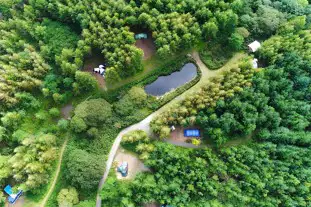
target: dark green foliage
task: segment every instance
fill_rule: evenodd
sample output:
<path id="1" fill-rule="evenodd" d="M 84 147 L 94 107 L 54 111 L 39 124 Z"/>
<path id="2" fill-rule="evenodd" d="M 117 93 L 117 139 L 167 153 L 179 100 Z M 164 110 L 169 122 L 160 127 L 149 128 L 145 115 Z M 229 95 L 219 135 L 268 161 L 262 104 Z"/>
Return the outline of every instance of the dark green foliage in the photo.
<path id="1" fill-rule="evenodd" d="M 229 41 L 229 47 L 235 51 L 241 50 L 244 42 L 244 37 L 241 35 L 237 33 L 234 33 L 230 36 Z"/>
<path id="2" fill-rule="evenodd" d="M 3 18 L 7 18 L 11 16 L 11 14 L 10 10 L 13 9 L 16 4 L 20 2 L 20 0 L 1 0 L 0 3 L 0 12 L 1 14 L 0 19 Z"/>
<path id="3" fill-rule="evenodd" d="M 305 147 L 310 147 L 311 145 L 311 134 L 310 132 L 298 131 L 299 132 L 291 131 L 290 129 L 282 127 L 274 131 L 264 130 L 260 131 L 257 136 L 259 141 L 269 141 L 275 143 L 287 144 Z"/>
<path id="4" fill-rule="evenodd" d="M 153 174 L 145 173 L 138 175 L 132 183 L 126 183 L 110 178 L 102 193 L 104 205 L 110 205 L 123 206 L 124 199 L 128 203 L 134 202 L 138 206 L 142 203 L 146 203 L 157 201 L 162 204 L 166 203 L 175 206 L 188 206 L 188 202 L 196 202 L 202 206 L 206 206 L 212 200 L 220 206 L 247 206 L 251 205 L 256 207 L 269 206 L 276 206 L 280 203 L 286 203 L 296 206 L 307 206 L 311 204 L 308 199 L 310 192 L 309 186 L 311 170 L 310 149 L 284 145 L 279 146 L 266 142 L 266 143 L 248 146 L 232 147 L 221 150 L 217 156 L 207 149 L 199 150 L 180 148 L 164 143 L 157 143 L 155 150 L 147 161 L 146 164 L 153 169 Z"/>
<path id="5" fill-rule="evenodd" d="M 75 114 L 72 119 L 71 124 L 72 129 L 76 132 L 78 133 L 86 131 L 88 128 L 93 127 L 98 127 L 105 123 L 109 123 L 109 119 L 112 115 L 112 110 L 111 106 L 108 102 L 103 99 L 90 99 L 92 100 L 85 101 L 78 105 L 75 110 Z"/>
<path id="6" fill-rule="evenodd" d="M 200 56 L 202 60 L 207 67 L 212 70 L 218 69 L 224 65 L 232 56 L 233 53 L 229 47 L 224 47 L 218 44 L 214 43 L 209 43 L 200 50 Z"/>
<path id="7" fill-rule="evenodd" d="M 71 28 L 59 22 L 53 21 L 50 20 L 45 18 L 40 25 L 38 25 L 35 29 L 35 34 L 36 32 L 35 38 L 44 42 L 44 46 L 41 47 L 41 50 L 49 60 L 54 60 L 55 56 L 56 55 L 60 55 L 61 53 L 63 48 L 75 48 L 79 38 L 77 34 L 71 30 Z"/>
<path id="8" fill-rule="evenodd" d="M 108 204 L 110 206 L 129 207 L 131 207 L 135 205 L 127 198 L 132 197 L 132 192 L 128 183 L 124 182 L 120 182 L 112 178 L 109 178 L 106 182 L 103 188 L 103 190 L 101 194 L 101 197 L 104 203 Z"/>
<path id="9" fill-rule="evenodd" d="M 239 13 L 240 17 L 240 24 L 251 32 L 252 35 L 256 37 L 262 37 L 260 36 L 268 37 L 276 32 L 279 26 L 287 20 L 295 16 L 307 15 L 310 14 L 310 6 L 307 0 L 298 0 L 300 1 L 292 0 L 279 0 L 263 1 L 243 0 L 243 4 L 244 4 Z"/>
<path id="10" fill-rule="evenodd" d="M 80 149 L 73 149 L 68 152 L 68 156 L 66 159 L 65 177 L 70 184 L 78 189 L 85 191 L 94 190 L 97 186 L 104 168 L 104 162 L 97 156 Z"/>
<path id="11" fill-rule="evenodd" d="M 284 139 L 282 143 L 296 144 L 300 146 L 309 145 L 303 141 L 305 140 L 303 131 L 309 127 L 311 122 L 310 88 L 311 80 L 311 64 L 307 57 L 311 50 L 301 50 L 302 43 L 309 38 L 307 34 L 309 30 L 303 30 L 305 22 L 304 19 L 299 17 L 282 26 L 280 34 L 264 42 L 261 55 L 275 63 L 254 76 L 252 87 L 246 89 L 232 98 L 218 102 L 215 110 L 207 110 L 201 113 L 197 118 L 197 122 L 203 129 L 206 136 L 212 138 L 218 145 L 223 143 L 230 137 L 245 135 L 249 135 L 256 129 L 262 129 L 273 130 L 272 135 L 268 135 L 267 132 L 262 135 L 261 139 L 275 142 L 275 133 L 280 133 L 275 131 L 280 127 L 284 127 L 294 131 L 288 132 L 283 136 L 279 135 L 280 139 Z M 279 48 L 276 38 L 284 38 L 290 43 L 294 38 L 298 38 L 300 43 L 296 43 L 290 46 Z M 283 138 L 290 134 L 295 135 L 297 132 L 296 136 L 302 136 L 301 140 L 295 137 L 291 140 Z M 283 32 L 291 29 L 291 33 Z M 285 53 L 280 53 L 281 49 Z"/>
<path id="12" fill-rule="evenodd" d="M 75 93 L 79 94 L 80 93 L 84 92 L 95 91 L 96 90 L 98 86 L 97 81 L 93 76 L 88 73 L 79 71 L 78 71 L 75 73 L 76 85 L 74 85 Z"/>

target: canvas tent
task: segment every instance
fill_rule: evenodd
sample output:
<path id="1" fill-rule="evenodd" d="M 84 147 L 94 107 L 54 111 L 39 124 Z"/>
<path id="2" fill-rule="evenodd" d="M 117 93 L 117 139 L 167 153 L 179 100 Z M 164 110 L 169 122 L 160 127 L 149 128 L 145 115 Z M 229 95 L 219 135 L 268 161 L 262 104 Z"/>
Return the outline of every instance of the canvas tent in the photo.
<path id="1" fill-rule="evenodd" d="M 14 195 L 13 190 L 11 186 L 9 185 L 7 185 L 4 189 L 5 192 L 9 195 L 8 199 L 9 203 L 14 204 L 22 194 L 23 191 L 21 190 L 17 192 L 19 193 L 15 194 Z"/>
<path id="2" fill-rule="evenodd" d="M 261 46 L 260 42 L 256 41 L 253 42 L 248 45 L 249 51 L 254 52 L 256 52 Z"/>
<path id="3" fill-rule="evenodd" d="M 258 68 L 258 59 L 254 58 L 256 59 L 253 59 L 253 68 L 256 69 Z"/>

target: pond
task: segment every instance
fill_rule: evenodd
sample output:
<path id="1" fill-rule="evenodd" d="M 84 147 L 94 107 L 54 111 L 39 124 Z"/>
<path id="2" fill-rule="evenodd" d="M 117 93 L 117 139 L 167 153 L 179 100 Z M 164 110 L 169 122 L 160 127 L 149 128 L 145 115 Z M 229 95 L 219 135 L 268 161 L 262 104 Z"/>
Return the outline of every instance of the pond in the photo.
<path id="1" fill-rule="evenodd" d="M 183 66 L 181 70 L 173 73 L 167 76 L 159 76 L 157 80 L 150 84 L 145 86 L 145 90 L 147 94 L 155 96 L 161 96 L 168 92 L 169 92 L 181 86 L 195 78 L 197 75 L 197 70 L 196 66 L 192 63 L 188 63 Z"/>

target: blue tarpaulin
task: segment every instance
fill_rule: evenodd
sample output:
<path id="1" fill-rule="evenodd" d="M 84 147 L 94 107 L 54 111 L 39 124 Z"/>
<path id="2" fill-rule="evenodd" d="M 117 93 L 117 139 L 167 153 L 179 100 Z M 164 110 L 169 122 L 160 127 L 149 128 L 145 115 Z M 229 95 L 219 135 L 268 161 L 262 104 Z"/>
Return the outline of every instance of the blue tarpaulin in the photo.
<path id="1" fill-rule="evenodd" d="M 184 132 L 184 136 L 187 137 L 200 137 L 200 130 L 196 129 L 185 129 Z"/>

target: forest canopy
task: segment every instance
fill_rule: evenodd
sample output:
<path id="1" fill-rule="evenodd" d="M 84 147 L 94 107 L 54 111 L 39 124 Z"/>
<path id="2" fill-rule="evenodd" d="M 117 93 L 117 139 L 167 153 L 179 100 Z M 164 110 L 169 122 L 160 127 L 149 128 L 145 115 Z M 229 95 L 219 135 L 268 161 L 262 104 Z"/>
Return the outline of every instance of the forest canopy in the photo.
<path id="1" fill-rule="evenodd" d="M 284 206 L 311 207 L 311 148 L 311 5 L 309 0 L 0 0 L 0 189 L 9 184 L 24 191 L 25 195 L 25 206 L 35 206 L 48 195 L 46 206 L 95 206 L 96 192 L 102 196 L 102 206 L 140 206 L 153 202 L 162 205 L 198 207 L 215 206 L 250 206 L 261 207 Z M 127 150 L 148 168 L 148 172 L 138 173 L 134 180 L 122 181 L 116 179 L 112 169 L 102 190 L 97 188 L 104 171 L 109 153 L 117 136 L 122 135 L 121 147 Z M 193 80 L 161 97 L 147 95 L 143 87 L 162 76 L 170 74 L 190 62 L 197 66 L 197 75 Z M 180 128 L 195 127 L 201 130 L 202 139 L 187 140 L 193 149 L 174 146 L 165 140 L 170 136 L 173 125 Z M 146 60 L 135 39 L 135 33 L 147 33 L 155 54 Z M 124 135 L 122 130 L 143 120 L 149 123 L 153 112 L 157 115 L 144 130 L 136 130 Z M 260 50 L 252 54 L 247 51 L 247 45 L 255 40 L 262 42 Z M 104 76 L 92 70 L 102 63 L 105 68 Z M 4 206 L 6 195 L 0 192 L 0 206 Z M 254 68 L 254 59 L 258 59 L 259 68 Z M 188 90 L 191 95 L 186 97 L 181 94 Z M 148 136 L 153 131 L 157 139 Z M 53 188 L 52 194 L 46 193 Z"/>

